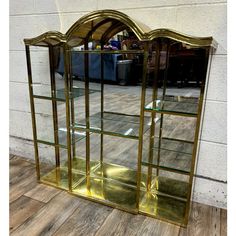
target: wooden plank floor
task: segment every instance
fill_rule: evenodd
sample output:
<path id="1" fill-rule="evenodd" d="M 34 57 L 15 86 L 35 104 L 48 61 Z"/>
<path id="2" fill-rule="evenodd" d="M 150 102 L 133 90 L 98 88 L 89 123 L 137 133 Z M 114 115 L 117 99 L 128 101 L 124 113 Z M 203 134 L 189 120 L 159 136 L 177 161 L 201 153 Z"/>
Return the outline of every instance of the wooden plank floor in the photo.
<path id="1" fill-rule="evenodd" d="M 134 215 L 73 196 L 63 191 L 37 183 L 35 173 L 35 168 L 33 164 L 17 156 L 11 156 L 10 161 L 10 234 L 15 236 L 58 235 L 65 236 L 69 235 L 82 236 L 92 235 L 101 236 L 108 236 L 112 235 L 129 236 L 135 235 L 142 236 L 193 236 L 198 235 L 205 236 L 222 236 L 227 235 L 226 231 L 227 227 L 227 211 L 225 210 L 197 203 L 193 203 L 191 214 L 188 226 L 186 229 L 161 221 L 141 215 Z"/>

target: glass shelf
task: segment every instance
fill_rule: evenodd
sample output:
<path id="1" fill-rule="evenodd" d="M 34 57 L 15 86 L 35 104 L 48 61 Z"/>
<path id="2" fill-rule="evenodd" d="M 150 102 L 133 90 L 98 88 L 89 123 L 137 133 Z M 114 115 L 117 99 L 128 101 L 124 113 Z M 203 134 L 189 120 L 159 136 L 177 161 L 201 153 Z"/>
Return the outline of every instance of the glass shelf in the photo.
<path id="1" fill-rule="evenodd" d="M 192 155 L 168 150 L 157 149 L 153 149 L 153 159 L 152 163 L 149 163 L 148 158 L 148 154 L 144 155 L 142 161 L 142 165 L 148 166 L 152 166 L 154 168 L 160 168 L 164 170 L 182 173 L 183 174 L 189 174 L 190 172 Z M 158 165 L 158 155 L 160 160 Z"/>
<path id="2" fill-rule="evenodd" d="M 63 148 L 67 148 L 67 129 L 63 127 L 59 128 L 58 130 L 59 146 Z M 37 139 L 37 142 L 40 143 L 44 144 L 51 145 L 55 146 L 54 137 L 48 137 L 44 136 L 46 137 L 41 137 Z M 74 131 L 74 143 L 75 143 L 79 141 L 84 138 L 85 138 L 86 135 L 85 132 Z M 72 142 L 73 144 L 73 139 Z M 72 130 L 71 133 L 72 134 Z M 70 136 L 72 137 L 72 135 Z"/>
<path id="3" fill-rule="evenodd" d="M 149 138 L 145 137 L 144 141 L 143 152 L 142 165 L 146 166 L 150 166 L 154 168 L 160 168 L 160 169 L 169 171 L 178 172 L 184 174 L 190 174 L 192 155 L 193 145 L 194 144 L 183 141 L 172 140 L 163 138 L 161 140 L 157 138 L 154 139 L 154 144 L 152 149 L 153 153 L 153 160 L 151 164 L 149 161 L 149 145 L 148 147 Z M 158 162 L 158 156 L 159 158 L 159 165 Z"/>
<path id="4" fill-rule="evenodd" d="M 96 133 L 103 133 L 109 135 L 119 136 L 129 138 L 138 139 L 139 137 L 139 123 L 140 119 L 139 116 L 133 116 L 125 114 L 108 112 L 104 112 L 103 114 L 103 118 L 101 118 L 101 113 L 99 112 L 89 117 L 91 118 L 90 119 L 90 126 L 89 131 Z M 85 121 L 78 123 L 75 124 L 74 127 L 75 130 L 86 130 L 86 126 Z M 150 119 L 149 117 L 145 117 L 144 134 L 150 127 Z M 101 127 L 103 122 L 103 132 Z"/>
<path id="5" fill-rule="evenodd" d="M 167 114 L 182 115 L 186 115 L 196 117 L 198 112 L 198 98 L 196 97 L 192 97 L 174 96 L 166 95 L 165 94 L 164 99 L 157 99 L 154 107 L 153 102 L 151 102 L 145 106 L 145 111 L 155 111 L 161 113 Z"/>
<path id="6" fill-rule="evenodd" d="M 50 85 L 36 84 L 32 84 L 34 93 L 33 97 L 35 98 L 42 99 L 52 100 L 53 99 L 51 93 L 51 87 Z M 85 90 L 86 89 L 75 86 L 73 86 L 72 93 L 69 95 L 69 99 L 76 98 L 83 96 L 85 96 Z M 55 95 L 55 99 L 58 101 L 66 101 L 65 97 L 64 88 L 59 88 L 61 89 L 57 89 Z M 99 90 L 90 89 L 89 91 L 90 95 L 91 93 L 100 92 Z"/>
<path id="7" fill-rule="evenodd" d="M 192 154 L 193 148 L 193 142 L 191 142 L 183 140 L 179 140 L 166 137 L 163 137 L 160 139 L 156 137 L 154 137 L 153 140 L 153 147 L 154 149 L 158 149 L 160 146 L 160 149 L 165 150 L 174 151 L 179 153 L 188 154 Z M 144 140 L 143 147 L 146 149 L 150 148 L 149 147 L 150 136 L 144 135 Z"/>

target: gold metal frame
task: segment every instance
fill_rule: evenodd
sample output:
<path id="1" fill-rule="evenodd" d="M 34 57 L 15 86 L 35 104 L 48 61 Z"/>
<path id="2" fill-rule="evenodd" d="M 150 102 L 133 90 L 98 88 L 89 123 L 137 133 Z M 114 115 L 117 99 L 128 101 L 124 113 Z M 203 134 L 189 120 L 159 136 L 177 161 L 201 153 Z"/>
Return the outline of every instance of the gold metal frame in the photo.
<path id="1" fill-rule="evenodd" d="M 167 29 L 150 30 L 142 24 L 136 22 L 123 13 L 113 10 L 99 10 L 86 15 L 81 18 L 64 34 L 54 31 L 50 31 L 32 39 L 24 39 L 27 63 L 30 100 L 37 176 L 37 181 L 62 189 L 66 189 L 70 193 L 130 212 L 143 214 L 183 226 L 187 226 L 190 207 L 193 181 L 199 133 L 206 76 L 212 51 L 218 46 L 213 37 L 193 37 Z M 139 136 L 125 135 L 104 130 L 104 78 L 103 57 L 105 53 L 116 54 L 142 53 L 144 56 L 142 82 L 141 103 L 139 121 Z M 167 44 L 169 54 L 170 41 L 179 42 L 193 47 L 205 49 L 205 58 L 204 75 L 198 106 L 197 114 L 160 110 L 156 110 L 157 88 L 157 82 L 159 78 L 160 46 L 163 43 Z M 168 138 L 162 137 L 162 126 L 164 114 L 177 115 L 196 118 L 196 125 L 194 142 L 185 141 L 193 145 L 191 168 L 189 173 L 183 171 L 165 168 L 158 164 L 153 164 L 153 153 L 155 130 L 155 121 L 156 113 L 161 113 L 159 136 L 159 148 L 162 140 L 168 140 Z M 34 98 L 51 100 L 53 116 L 55 157 L 56 163 L 55 170 L 42 177 L 40 171 L 41 165 L 38 150 L 38 143 L 51 144 L 37 139 L 37 131 Z M 67 147 L 67 162 L 65 167 L 60 162 L 57 105 L 56 88 L 54 72 L 54 49 L 57 45 L 62 48 L 64 59 L 65 82 L 64 87 L 66 111 Z M 109 135 L 138 140 L 137 171 L 131 170 L 124 167 L 103 162 L 103 135 Z M 83 44 L 86 50 L 78 52 L 84 54 L 85 88 L 85 107 L 86 123 L 85 127 L 77 127 L 74 116 L 73 83 L 71 68 L 71 48 Z M 30 53 L 30 46 L 40 46 L 49 48 L 50 75 L 51 81 L 51 97 L 46 97 L 34 95 L 32 77 Z M 93 130 L 90 126 L 89 101 L 89 57 L 90 53 L 99 53 L 101 60 L 101 117 L 100 130 Z M 144 50 L 116 51 L 103 51 L 103 45 L 112 35 L 126 29 L 131 30 L 144 45 Z M 180 194 L 174 197 L 160 191 L 153 185 L 163 185 L 163 181 L 159 174 L 160 169 L 190 177 L 187 191 L 184 186 L 185 198 Z M 149 47 L 152 43 L 155 47 L 156 54 L 152 100 L 154 109 L 145 109 L 146 82 Z M 151 112 L 151 122 L 149 142 L 149 150 L 148 164 L 142 163 L 144 124 L 145 112 Z M 86 162 L 76 158 L 75 135 L 75 130 L 83 130 L 86 134 Z M 100 134 L 100 159 L 97 163 L 90 160 L 90 132 Z M 103 32 L 97 34 L 102 46 L 100 51 L 94 51 L 88 50 L 88 42 L 100 26 L 106 26 Z M 183 216 L 178 219 L 175 214 L 175 210 L 170 207 L 178 201 L 178 209 Z M 113 196 L 119 189 L 124 196 L 120 203 L 121 196 Z M 162 214 L 161 204 L 168 208 L 168 213 Z M 147 174 L 142 173 L 142 165 L 149 169 Z M 173 182 L 165 188 L 170 188 L 179 183 Z M 164 79 L 163 96 L 165 95 L 166 84 Z M 167 56 L 165 78 L 167 73 L 168 61 L 168 54 Z M 152 173 L 154 167 L 156 171 L 156 178 Z M 74 178 L 79 178 L 78 182 L 74 183 Z M 158 153 L 158 161 L 160 158 L 160 147 Z M 109 173 L 118 173 L 110 177 Z M 179 140 L 169 138 L 169 140 L 178 141 Z M 64 171 L 67 177 L 63 177 Z M 79 163 L 80 168 L 76 169 Z M 112 113 L 120 115 L 122 113 Z M 113 189 L 118 189 L 114 193 Z"/>

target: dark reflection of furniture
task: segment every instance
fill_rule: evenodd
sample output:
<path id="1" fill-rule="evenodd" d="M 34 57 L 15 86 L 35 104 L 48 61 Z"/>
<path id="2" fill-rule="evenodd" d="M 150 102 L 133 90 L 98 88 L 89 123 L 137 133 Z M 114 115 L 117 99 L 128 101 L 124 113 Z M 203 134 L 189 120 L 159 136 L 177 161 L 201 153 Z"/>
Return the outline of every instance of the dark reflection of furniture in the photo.
<path id="1" fill-rule="evenodd" d="M 170 84 L 173 85 L 180 87 L 189 86 L 189 85 L 194 86 L 200 86 L 200 82 L 203 75 L 203 72 L 201 68 L 203 67 L 204 57 L 204 52 L 205 51 L 197 49 L 199 50 L 184 50 L 178 51 L 173 54 L 170 54 L 169 70 L 167 79 Z"/>
<path id="2" fill-rule="evenodd" d="M 193 50 L 186 49 L 176 50 L 174 52 L 170 52 L 167 79 L 166 84 L 172 86 L 181 88 L 189 86 L 194 87 L 198 87 L 201 85 L 201 81 L 204 74 L 201 68 L 203 67 L 204 63 L 204 50 L 198 49 Z M 147 71 L 149 77 L 148 78 L 150 86 L 153 82 L 154 78 L 155 67 L 153 62 L 151 61 Z M 165 63 L 163 63 L 160 67 L 158 83 L 159 86 L 163 86 L 164 74 L 165 69 L 163 67 Z M 165 60 L 165 56 L 163 56 L 163 60 Z"/>
<path id="3" fill-rule="evenodd" d="M 104 80 L 117 82 L 117 61 L 123 58 L 121 56 L 120 54 L 106 54 L 103 56 L 104 64 Z M 84 69 L 84 55 L 78 52 L 74 51 L 72 51 L 72 75 L 77 78 L 82 80 L 85 76 Z M 95 81 L 99 81 L 101 76 L 101 56 L 98 54 L 90 54 L 89 57 L 89 78 L 95 80 Z M 57 70 L 57 72 L 63 75 L 64 75 L 64 58 L 62 53 L 60 56 L 59 64 Z"/>

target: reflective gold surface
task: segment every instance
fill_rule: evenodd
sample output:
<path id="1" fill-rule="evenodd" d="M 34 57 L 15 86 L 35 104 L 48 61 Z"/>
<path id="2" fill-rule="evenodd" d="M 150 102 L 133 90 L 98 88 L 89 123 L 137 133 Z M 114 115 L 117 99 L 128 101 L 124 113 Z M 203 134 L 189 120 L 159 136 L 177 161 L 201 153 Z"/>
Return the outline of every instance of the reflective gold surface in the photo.
<path id="1" fill-rule="evenodd" d="M 77 158 L 73 160 L 72 179 L 72 193 L 81 196 L 112 206 L 134 213 L 138 213 L 139 212 L 154 217 L 166 219 L 170 221 L 174 221 L 180 224 L 182 223 L 185 210 L 186 203 L 183 199 L 186 197 L 187 183 L 164 177 L 153 178 L 150 191 L 146 193 L 146 182 L 147 176 L 143 172 L 141 175 L 141 187 L 139 208 L 136 207 L 137 187 L 136 176 L 137 172 L 129 168 L 117 165 L 105 163 L 101 165 L 96 162 L 91 162 L 91 174 L 89 178 L 90 182 L 90 188 L 87 188 L 86 181 L 86 163 L 84 159 Z M 41 182 L 63 189 L 68 190 L 67 166 L 55 169 L 42 177 Z M 59 174 L 59 180 L 57 183 L 57 174 Z"/>
<path id="2" fill-rule="evenodd" d="M 55 31 L 50 31 L 43 34 L 37 37 L 29 39 L 24 39 L 25 45 L 36 45 L 40 46 L 55 45 L 62 43 L 66 43 L 71 46 L 77 46 L 84 43 L 84 39 L 91 35 L 91 30 L 95 36 L 96 34 L 96 40 L 103 40 L 105 41 L 117 33 L 125 29 L 130 28 L 135 34 L 139 40 L 144 41 L 150 41 L 154 39 L 163 37 L 168 38 L 194 46 L 202 47 L 206 47 L 211 46 L 215 48 L 217 47 L 216 41 L 211 37 L 198 37 L 190 36 L 168 29 L 157 29 L 150 31 L 149 27 L 146 26 L 140 22 L 136 22 L 128 16 L 121 12 L 114 10 L 99 10 L 88 14 L 82 17 L 76 22 L 70 28 L 65 34 Z M 92 31 L 103 21 L 103 30 Z M 108 22 L 103 20 L 109 18 L 112 25 L 117 26 L 112 30 L 109 26 Z M 106 39 L 102 36 L 106 34 Z M 118 21 L 119 25 L 116 25 Z M 112 35 L 109 33 L 112 32 Z"/>

